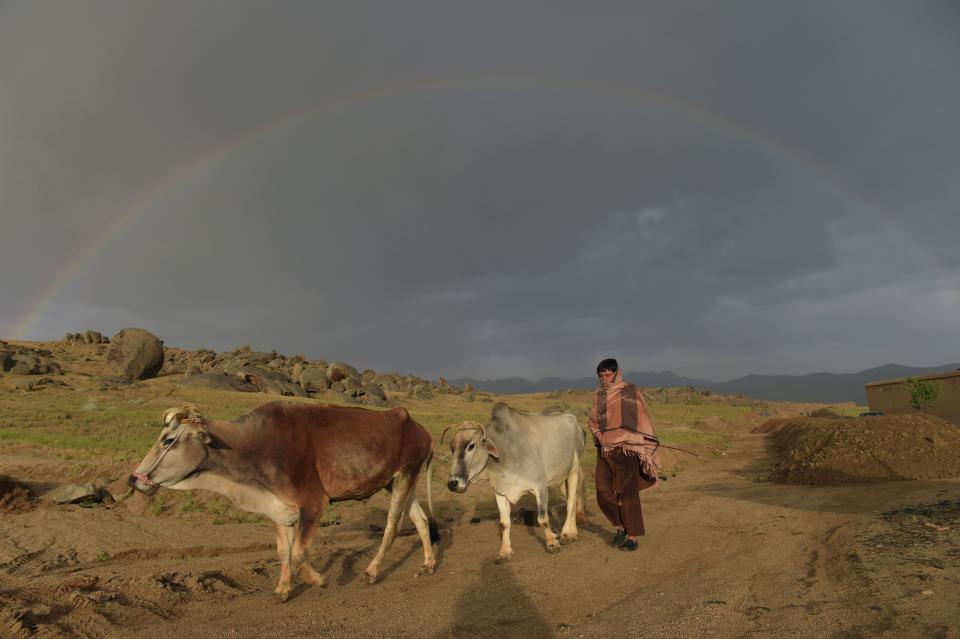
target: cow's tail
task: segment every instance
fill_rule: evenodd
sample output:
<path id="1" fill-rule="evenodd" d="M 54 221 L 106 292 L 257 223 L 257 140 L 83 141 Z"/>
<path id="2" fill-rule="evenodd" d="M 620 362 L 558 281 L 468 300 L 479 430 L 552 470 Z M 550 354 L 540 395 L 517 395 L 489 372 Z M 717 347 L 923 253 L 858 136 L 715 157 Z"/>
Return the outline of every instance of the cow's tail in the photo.
<path id="1" fill-rule="evenodd" d="M 578 488 L 578 492 L 575 515 L 577 524 L 583 525 L 587 523 L 586 506 L 587 496 L 586 477 L 583 466 L 583 453 L 581 448 L 581 452 L 577 461 L 580 467 Z M 587 433 L 577 425 L 577 429 L 581 434 L 583 438 L 584 447 L 587 439 Z M 574 416 L 574 424 L 577 420 Z"/>
<path id="2" fill-rule="evenodd" d="M 427 459 L 426 466 L 426 492 L 428 511 L 428 517 L 429 535 L 431 543 L 436 543 L 440 541 L 440 536 L 434 513 L 432 498 L 433 451 L 431 450 Z"/>

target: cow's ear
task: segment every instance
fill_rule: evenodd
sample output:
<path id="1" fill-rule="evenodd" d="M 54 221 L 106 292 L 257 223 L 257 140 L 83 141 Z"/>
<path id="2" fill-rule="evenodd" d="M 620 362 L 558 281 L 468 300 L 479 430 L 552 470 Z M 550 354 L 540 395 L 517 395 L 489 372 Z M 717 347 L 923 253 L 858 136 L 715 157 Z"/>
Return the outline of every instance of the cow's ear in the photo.
<path id="1" fill-rule="evenodd" d="M 485 445 L 489 455 L 495 458 L 499 459 L 499 454 L 497 449 L 495 445 L 491 442 L 487 441 Z"/>
<path id="2" fill-rule="evenodd" d="M 209 446 L 213 441 L 211 436 L 204 430 L 199 430 L 197 436 L 203 444 Z"/>

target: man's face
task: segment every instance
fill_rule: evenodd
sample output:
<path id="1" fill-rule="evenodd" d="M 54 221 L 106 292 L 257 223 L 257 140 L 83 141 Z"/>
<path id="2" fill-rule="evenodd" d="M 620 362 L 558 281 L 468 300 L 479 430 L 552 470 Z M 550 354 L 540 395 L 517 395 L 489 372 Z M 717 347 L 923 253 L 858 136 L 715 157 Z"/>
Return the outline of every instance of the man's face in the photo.
<path id="1" fill-rule="evenodd" d="M 603 370 L 598 373 L 598 377 L 602 383 L 608 384 L 612 382 L 615 376 L 615 372 L 608 370 Z"/>

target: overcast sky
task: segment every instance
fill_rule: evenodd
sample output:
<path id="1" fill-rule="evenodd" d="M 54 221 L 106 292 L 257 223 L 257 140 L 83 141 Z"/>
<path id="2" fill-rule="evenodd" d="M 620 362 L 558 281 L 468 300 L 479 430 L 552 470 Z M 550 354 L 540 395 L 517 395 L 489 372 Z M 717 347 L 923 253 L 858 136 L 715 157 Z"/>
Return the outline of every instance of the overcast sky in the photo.
<path id="1" fill-rule="evenodd" d="M 887 363 L 934 365 L 960 360 L 960 4 L 953 2 L 470 2 L 0 2 L 0 338 L 50 339 L 89 328 L 109 335 L 128 325 L 148 328 L 172 346 L 228 349 L 243 345 L 434 377 L 587 376 L 601 357 L 616 356 L 629 371 L 664 370 L 718 381 L 750 373 L 851 372 Z"/>

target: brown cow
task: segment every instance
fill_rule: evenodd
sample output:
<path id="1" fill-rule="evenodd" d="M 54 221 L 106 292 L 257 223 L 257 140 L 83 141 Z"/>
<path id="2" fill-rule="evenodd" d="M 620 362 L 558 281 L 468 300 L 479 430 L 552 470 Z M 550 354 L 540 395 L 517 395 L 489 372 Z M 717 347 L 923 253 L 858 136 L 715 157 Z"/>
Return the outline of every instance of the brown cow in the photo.
<path id="1" fill-rule="evenodd" d="M 228 496 L 239 508 L 265 515 L 275 522 L 281 569 L 276 595 L 285 601 L 291 589 L 291 577 L 299 567 L 305 583 L 322 584 L 323 579 L 311 566 L 306 556 L 316 531 L 318 518 L 329 502 L 366 499 L 385 487 L 392 494 L 381 547 L 363 574 L 371 584 L 376 581 L 383 556 L 394 540 L 403 512 L 407 510 L 420 536 L 424 551 L 424 562 L 418 574 L 434 572 L 436 561 L 432 546 L 439 538 L 433 514 L 430 484 L 432 465 L 432 437 L 404 408 L 380 411 L 330 405 L 276 401 L 263 405 L 232 422 L 204 420 L 193 406 L 165 410 L 161 435 L 128 481 L 134 488 L 151 495 L 161 486 L 177 490 L 206 489 Z M 416 499 L 415 482 L 423 469 L 427 470 L 428 519 Z"/>

